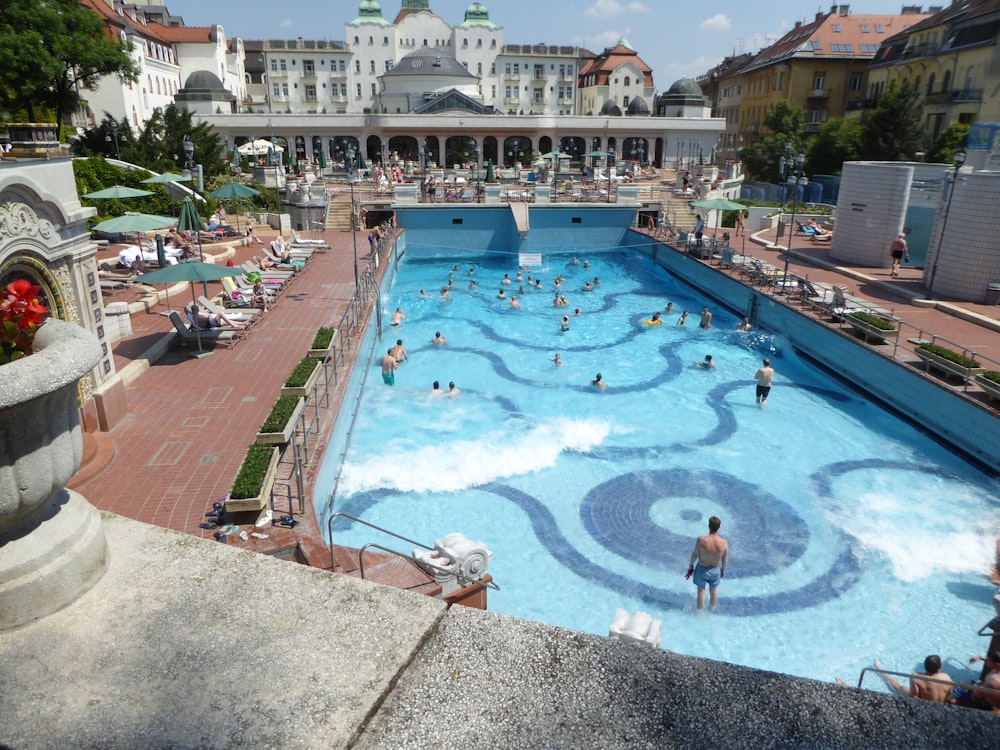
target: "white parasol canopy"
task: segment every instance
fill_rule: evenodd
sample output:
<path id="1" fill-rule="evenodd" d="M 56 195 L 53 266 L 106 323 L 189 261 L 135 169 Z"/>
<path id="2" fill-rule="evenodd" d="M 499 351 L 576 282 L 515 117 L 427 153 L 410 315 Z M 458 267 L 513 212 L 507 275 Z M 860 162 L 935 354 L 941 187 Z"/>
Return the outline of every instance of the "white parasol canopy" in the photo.
<path id="1" fill-rule="evenodd" d="M 257 156 L 266 155 L 272 148 L 275 153 L 281 153 L 285 149 L 277 144 L 267 140 L 261 139 L 256 140 L 246 143 L 238 147 L 239 153 L 243 155 L 250 155 Z"/>

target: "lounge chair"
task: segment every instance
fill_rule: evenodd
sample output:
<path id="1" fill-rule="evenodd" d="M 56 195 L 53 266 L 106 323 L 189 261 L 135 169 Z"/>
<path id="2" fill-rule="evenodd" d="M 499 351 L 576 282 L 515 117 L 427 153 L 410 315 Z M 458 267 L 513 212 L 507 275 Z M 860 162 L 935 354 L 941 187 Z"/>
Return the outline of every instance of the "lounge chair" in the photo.
<path id="1" fill-rule="evenodd" d="M 264 310 L 253 307 L 246 307 L 239 310 L 228 309 L 219 306 L 203 295 L 198 296 L 198 303 L 210 313 L 223 314 L 230 318 L 237 319 L 247 324 L 248 329 L 261 319 Z"/>
<path id="2" fill-rule="evenodd" d="M 245 279 L 240 279 L 240 277 L 224 277 L 221 282 L 224 291 L 235 304 L 238 299 L 245 299 L 248 307 L 252 299 L 252 283 L 246 283 Z M 280 290 L 274 287 L 268 288 L 265 284 L 265 290 L 268 297 L 268 307 L 270 308 L 279 294 Z M 244 281 L 243 285 L 239 284 L 239 280 Z M 245 306 L 236 304 L 240 307 Z"/>
<path id="3" fill-rule="evenodd" d="M 300 237 L 295 230 L 291 230 L 292 244 L 295 245 L 312 247 L 314 248 L 329 249 L 329 245 L 325 240 L 304 238 Z"/>
<path id="4" fill-rule="evenodd" d="M 241 336 L 242 329 L 219 328 L 208 330 L 191 329 L 182 320 L 179 314 L 175 311 L 170 311 L 169 318 L 177 331 L 177 341 L 183 344 L 196 344 L 200 350 L 205 342 L 222 342 L 229 348 L 233 348 Z"/>

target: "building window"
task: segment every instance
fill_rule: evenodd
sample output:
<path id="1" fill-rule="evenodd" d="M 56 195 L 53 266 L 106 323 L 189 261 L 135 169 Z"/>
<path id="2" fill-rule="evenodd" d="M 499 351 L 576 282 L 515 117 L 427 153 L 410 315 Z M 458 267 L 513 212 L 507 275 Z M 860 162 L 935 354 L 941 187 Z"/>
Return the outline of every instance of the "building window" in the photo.
<path id="1" fill-rule="evenodd" d="M 626 96 L 623 96 L 623 109 L 627 108 L 629 104 L 629 99 L 630 99 L 628 95 L 624 95 Z"/>
<path id="2" fill-rule="evenodd" d="M 833 24 L 832 27 L 832 31 L 835 33 L 840 33 L 841 31 L 841 26 L 838 24 Z"/>
<path id="3" fill-rule="evenodd" d="M 852 73 L 849 83 L 849 90 L 853 92 L 858 92 L 862 90 L 863 74 L 859 73 Z"/>
<path id="4" fill-rule="evenodd" d="M 375 97 L 377 93 L 376 84 L 372 83 L 370 87 L 371 91 L 371 97 Z"/>
<path id="5" fill-rule="evenodd" d="M 277 60 L 275 59 L 271 59 L 270 62 L 270 68 L 273 72 L 278 70 Z"/>
<path id="6" fill-rule="evenodd" d="M 534 95 L 534 103 L 539 104 L 544 103 L 544 91 L 540 89 L 539 90 L 535 90 Z"/>
<path id="7" fill-rule="evenodd" d="M 359 60 L 355 60 L 355 73 L 360 75 L 361 71 L 361 61 Z"/>
<path id="8" fill-rule="evenodd" d="M 273 95 L 276 97 L 280 96 L 280 87 L 278 83 L 274 83 L 273 86 Z"/>
<path id="9" fill-rule="evenodd" d="M 317 90 L 315 84 L 305 84 L 305 101 L 315 102 L 317 98 Z"/>
<path id="10" fill-rule="evenodd" d="M 387 72 L 391 70 L 394 64 L 392 60 L 386 60 L 385 63 L 385 71 Z"/>
<path id="11" fill-rule="evenodd" d="M 825 73 L 818 73 L 814 75 L 813 84 L 813 90 L 825 90 Z"/>
<path id="12" fill-rule="evenodd" d="M 495 99 L 497 95 L 497 88 L 494 84 L 491 88 L 491 99 Z"/>
<path id="13" fill-rule="evenodd" d="M 287 71 L 287 67 L 286 60 L 284 59 L 280 59 L 280 70 L 283 71 Z"/>
<path id="14" fill-rule="evenodd" d="M 376 63 L 373 59 L 370 62 L 370 72 L 375 74 L 376 70 Z"/>
<path id="15" fill-rule="evenodd" d="M 369 38 L 369 43 L 368 41 L 369 46 L 373 46 L 374 44 L 374 39 L 371 35 Z"/>
<path id="16" fill-rule="evenodd" d="M 483 72 L 483 66 L 481 62 L 477 64 L 477 74 L 481 76 L 482 76 Z"/>
<path id="17" fill-rule="evenodd" d="M 866 24 L 861 24 L 861 29 L 862 33 L 870 33 L 870 25 Z"/>
<path id="18" fill-rule="evenodd" d="M 629 76 L 625 76 L 624 79 L 624 86 L 628 88 L 631 84 L 631 80 Z"/>
<path id="19" fill-rule="evenodd" d="M 283 83 L 282 86 L 282 95 L 286 97 L 289 95 L 289 88 L 287 83 Z"/>
<path id="20" fill-rule="evenodd" d="M 507 75 L 511 75 L 513 70 L 512 68 L 512 64 L 508 62 L 509 63 L 505 63 L 505 74 Z"/>
<path id="21" fill-rule="evenodd" d="M 356 86 L 356 94 L 359 99 L 362 97 L 362 87 L 361 83 L 357 83 Z"/>
<path id="22" fill-rule="evenodd" d="M 387 36 L 385 36 L 383 40 L 383 46 L 388 46 L 389 44 L 389 37 Z"/>
<path id="23" fill-rule="evenodd" d="M 341 96 L 346 97 L 347 95 L 347 87 L 346 83 L 341 83 L 340 86 L 340 92 Z"/>
<path id="24" fill-rule="evenodd" d="M 468 39 L 466 38 L 464 38 L 462 43 L 462 47 L 465 48 L 469 47 L 468 46 Z"/>
<path id="25" fill-rule="evenodd" d="M 483 45 L 482 39 L 478 39 L 476 45 L 477 49 L 481 49 Z"/>
<path id="26" fill-rule="evenodd" d="M 342 59 L 340 59 L 338 64 L 338 68 L 339 72 L 346 72 L 346 61 Z"/>
<path id="27" fill-rule="evenodd" d="M 303 75 L 307 76 L 311 76 L 315 75 L 315 65 L 314 60 L 308 59 L 310 60 L 303 60 Z"/>
<path id="28" fill-rule="evenodd" d="M 495 62 L 491 63 L 490 74 L 495 76 L 496 72 L 496 66 Z"/>
<path id="29" fill-rule="evenodd" d="M 495 39 L 494 38 L 491 42 L 491 49 L 496 49 L 497 45 L 497 43 Z"/>

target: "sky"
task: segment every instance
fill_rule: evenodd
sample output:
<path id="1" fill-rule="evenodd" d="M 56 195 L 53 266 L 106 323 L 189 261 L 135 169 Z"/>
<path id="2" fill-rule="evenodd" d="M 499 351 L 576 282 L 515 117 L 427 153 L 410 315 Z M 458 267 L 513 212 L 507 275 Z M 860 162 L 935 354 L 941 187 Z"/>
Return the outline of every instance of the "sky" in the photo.
<path id="1" fill-rule="evenodd" d="M 676 79 L 701 75 L 727 55 L 758 51 L 791 29 L 797 21 L 812 21 L 817 11 L 829 12 L 832 3 L 811 3 L 798 0 L 721 0 L 703 3 L 686 0 L 493 0 L 485 2 L 492 22 L 503 28 L 505 44 L 576 45 L 598 52 L 624 37 L 653 70 L 655 89 L 665 92 Z M 345 23 L 357 17 L 358 0 L 294 0 L 282 3 L 271 0 L 162 0 L 172 14 L 182 16 L 187 26 L 223 25 L 227 36 L 248 39 L 320 39 L 344 41 Z M 461 23 L 472 0 L 430 0 L 430 9 L 453 26 Z M 867 0 L 850 4 L 853 14 L 899 14 L 904 0 Z M 380 0 L 383 17 L 392 22 L 401 5 L 400 0 Z"/>

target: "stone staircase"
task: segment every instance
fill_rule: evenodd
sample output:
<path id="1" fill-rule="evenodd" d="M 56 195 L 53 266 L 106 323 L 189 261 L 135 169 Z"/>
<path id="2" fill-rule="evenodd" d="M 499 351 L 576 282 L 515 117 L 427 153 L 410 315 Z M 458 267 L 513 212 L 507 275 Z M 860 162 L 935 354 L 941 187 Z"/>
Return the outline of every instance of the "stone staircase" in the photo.
<path id="1" fill-rule="evenodd" d="M 325 224 L 325 228 L 329 230 L 350 231 L 351 227 L 351 204 L 349 199 L 347 200 L 332 200 L 329 204 Z"/>

